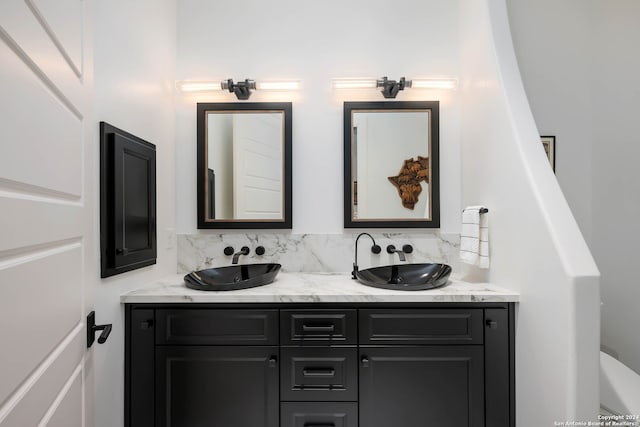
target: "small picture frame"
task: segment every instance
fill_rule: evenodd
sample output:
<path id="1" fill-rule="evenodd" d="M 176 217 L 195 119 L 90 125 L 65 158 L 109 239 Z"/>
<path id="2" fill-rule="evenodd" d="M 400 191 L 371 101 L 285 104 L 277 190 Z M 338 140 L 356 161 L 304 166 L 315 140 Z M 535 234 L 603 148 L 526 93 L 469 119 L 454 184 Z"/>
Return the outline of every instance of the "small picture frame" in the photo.
<path id="1" fill-rule="evenodd" d="M 551 165 L 553 171 L 555 172 L 555 146 L 556 140 L 555 136 L 540 136 L 543 147 Z"/>

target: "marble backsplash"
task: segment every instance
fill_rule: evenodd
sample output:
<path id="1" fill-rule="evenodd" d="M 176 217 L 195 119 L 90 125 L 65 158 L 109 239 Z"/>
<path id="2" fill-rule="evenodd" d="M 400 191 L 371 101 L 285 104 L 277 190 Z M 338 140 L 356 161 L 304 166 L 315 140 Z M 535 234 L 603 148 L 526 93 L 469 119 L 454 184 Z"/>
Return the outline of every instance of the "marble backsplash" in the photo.
<path id="1" fill-rule="evenodd" d="M 275 232 L 262 231 L 244 233 L 232 232 L 221 234 L 204 233 L 198 234 L 183 234 L 177 236 L 178 252 L 178 274 L 201 269 L 231 264 L 231 256 L 225 256 L 223 252 L 225 247 L 232 246 L 237 253 L 243 245 L 251 249 L 250 255 L 240 257 L 240 263 L 259 263 L 276 262 L 281 264 L 284 272 L 351 272 L 354 259 L 354 243 L 358 233 L 330 234 L 295 234 L 284 232 Z M 414 233 L 370 233 L 382 248 L 382 254 L 371 254 L 371 240 L 364 235 L 358 242 L 358 264 L 361 269 L 373 266 L 386 265 L 399 262 L 397 255 L 386 254 L 386 246 L 392 244 L 399 249 L 406 244 L 411 244 L 414 249 L 413 253 L 407 255 L 407 263 L 436 262 L 450 264 L 455 270 L 459 265 L 459 234 L 434 232 L 426 233 L 423 231 Z M 261 257 L 255 254 L 256 246 L 263 246 L 266 251 Z"/>

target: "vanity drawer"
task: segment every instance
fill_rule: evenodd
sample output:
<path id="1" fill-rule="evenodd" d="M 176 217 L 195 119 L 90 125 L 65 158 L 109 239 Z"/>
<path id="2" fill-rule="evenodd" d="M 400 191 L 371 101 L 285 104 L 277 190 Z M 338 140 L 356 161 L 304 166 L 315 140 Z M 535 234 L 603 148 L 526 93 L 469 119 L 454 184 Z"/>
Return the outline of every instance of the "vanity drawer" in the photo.
<path id="1" fill-rule="evenodd" d="M 310 344 L 333 345 L 357 345 L 357 312 L 354 308 L 350 310 L 281 310 L 281 345 L 301 345 Z"/>
<path id="2" fill-rule="evenodd" d="M 281 400 L 286 401 L 356 401 L 358 396 L 357 357 L 357 348 L 315 347 L 290 347 L 281 349 L 281 368 L 280 372 L 281 388 Z"/>
<path id="3" fill-rule="evenodd" d="M 358 427 L 358 407 L 357 403 L 336 402 L 285 402 L 281 404 L 281 427 Z"/>
<path id="4" fill-rule="evenodd" d="M 483 309 L 362 309 L 359 316 L 360 327 L 359 334 L 360 345 L 397 345 L 478 344 L 483 344 Z"/>
<path id="5" fill-rule="evenodd" d="M 157 326 L 156 331 L 156 344 L 165 345 L 278 345 L 278 310 L 250 310 L 228 309 L 193 309 L 159 309 L 156 313 Z"/>

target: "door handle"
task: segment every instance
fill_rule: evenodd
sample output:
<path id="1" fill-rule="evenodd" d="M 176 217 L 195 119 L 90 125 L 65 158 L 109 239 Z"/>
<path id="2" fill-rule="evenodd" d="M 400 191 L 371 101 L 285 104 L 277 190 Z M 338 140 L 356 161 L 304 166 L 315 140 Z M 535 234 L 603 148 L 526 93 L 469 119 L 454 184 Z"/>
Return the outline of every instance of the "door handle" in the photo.
<path id="1" fill-rule="evenodd" d="M 487 326 L 491 329 L 497 329 L 498 327 L 498 322 L 489 319 L 485 321 L 486 325 Z"/>
<path id="2" fill-rule="evenodd" d="M 90 348 L 95 341 L 95 332 L 102 331 L 98 339 L 98 343 L 101 344 L 105 343 L 109 336 L 112 330 L 112 324 L 96 325 L 95 318 L 95 312 L 91 311 L 87 317 L 87 348 Z"/>

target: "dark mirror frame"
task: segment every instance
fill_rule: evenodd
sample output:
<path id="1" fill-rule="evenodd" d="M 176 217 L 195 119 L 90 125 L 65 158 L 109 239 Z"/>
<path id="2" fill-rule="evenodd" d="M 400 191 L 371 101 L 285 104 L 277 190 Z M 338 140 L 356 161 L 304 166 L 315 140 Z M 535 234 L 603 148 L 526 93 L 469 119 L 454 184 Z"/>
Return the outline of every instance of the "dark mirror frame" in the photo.
<path id="1" fill-rule="evenodd" d="M 439 156 L 439 101 L 393 101 L 391 102 L 344 102 L 344 228 L 440 228 Z M 353 155 L 352 139 L 353 135 L 352 126 L 352 114 L 362 110 L 385 110 L 389 111 L 396 110 L 430 110 L 431 131 L 430 146 L 430 175 L 431 185 L 430 198 L 432 219 L 391 219 L 367 219 L 353 219 L 353 181 L 352 177 Z"/>
<path id="2" fill-rule="evenodd" d="M 197 189 L 197 213 L 198 229 L 292 229 L 292 102 L 252 103 L 243 102 L 241 103 L 197 103 L 197 165 L 196 169 Z M 284 113 L 283 167 L 284 189 L 283 195 L 284 199 L 283 219 L 273 220 L 246 220 L 242 219 L 206 220 L 205 211 L 205 203 L 207 203 L 206 190 L 206 182 L 209 178 L 206 156 L 206 116 L 208 111 L 280 111 Z"/>

